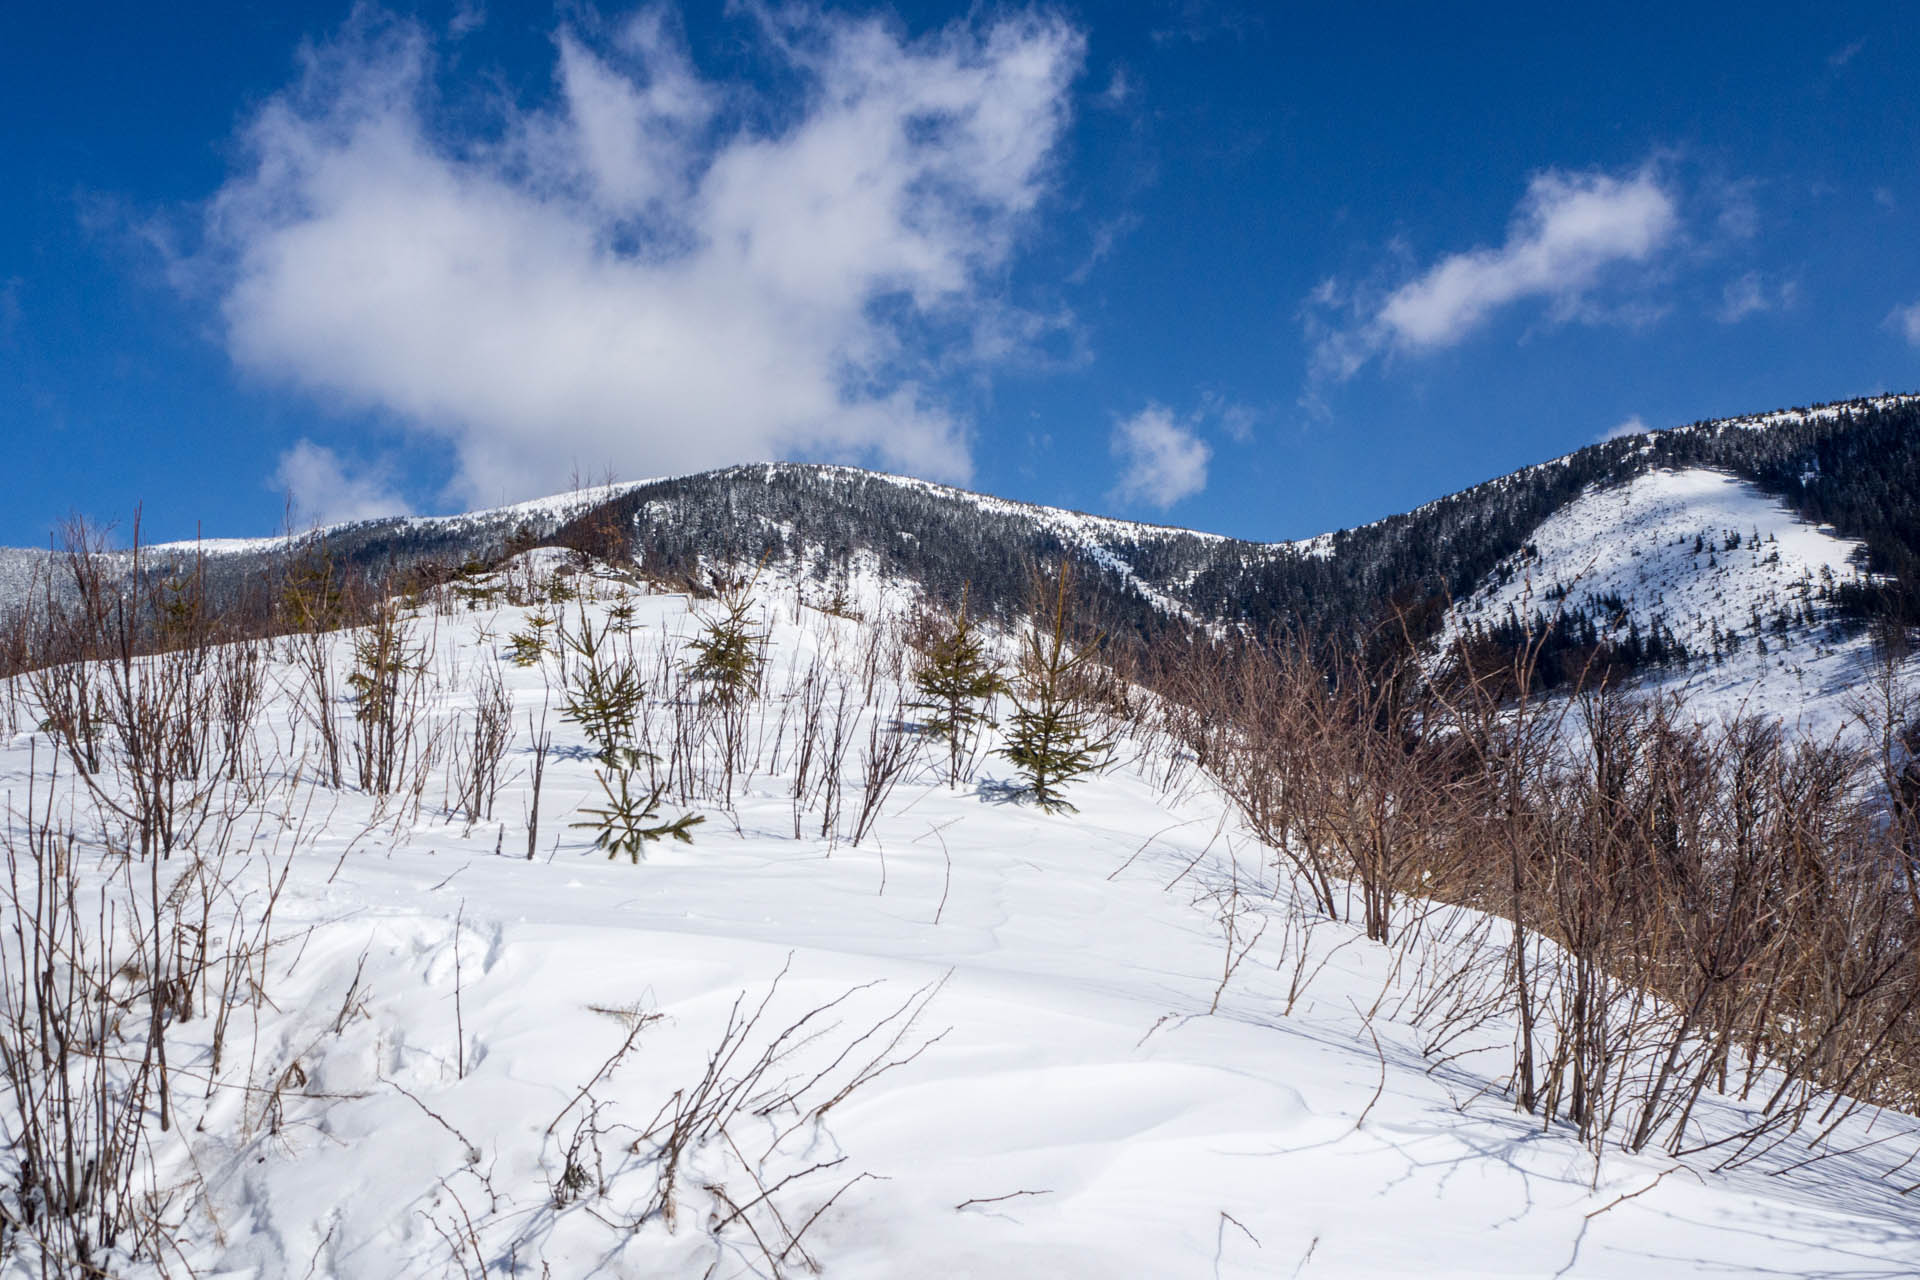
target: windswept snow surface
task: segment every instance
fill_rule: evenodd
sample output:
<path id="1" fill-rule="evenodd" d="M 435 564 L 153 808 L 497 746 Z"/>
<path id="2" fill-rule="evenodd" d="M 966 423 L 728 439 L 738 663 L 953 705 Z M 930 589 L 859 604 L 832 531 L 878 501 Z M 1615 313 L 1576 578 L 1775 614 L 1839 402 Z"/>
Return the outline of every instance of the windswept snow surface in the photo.
<path id="1" fill-rule="evenodd" d="M 553 701 L 545 667 L 504 665 L 518 728 L 494 822 L 465 825 L 440 810 L 437 777 L 420 813 L 289 779 L 309 840 L 274 844 L 292 865 L 276 918 L 271 1003 L 237 1013 L 213 1102 L 201 1104 L 209 1018 L 175 1027 L 178 1121 L 162 1173 L 188 1223 L 185 1260 L 203 1278 L 477 1275 L 454 1251 L 470 1238 L 492 1276 L 769 1276 L 762 1253 L 710 1187 L 742 1205 L 788 1174 L 844 1158 L 775 1197 L 794 1229 L 861 1173 L 805 1233 L 805 1249 L 831 1278 L 1042 1278 L 1896 1275 L 1920 1272 L 1914 1208 L 1872 1177 L 1912 1151 L 1909 1119 L 1880 1116 L 1868 1150 L 1787 1173 L 1678 1171 L 1667 1157 L 1593 1156 L 1514 1109 L 1499 1091 L 1506 1025 L 1486 1029 L 1485 1049 L 1436 1066 L 1398 1012 L 1406 976 L 1347 925 L 1320 923 L 1303 942 L 1304 908 L 1203 786 L 1159 787 L 1166 761 L 1125 761 L 1073 792 L 1079 814 L 1050 816 L 1004 798 L 1005 767 L 989 760 L 978 784 L 951 791 L 923 769 L 901 787 L 863 846 L 793 832 L 790 762 L 744 781 L 733 813 L 709 808 L 692 845 L 654 844 L 642 864 L 604 858 L 571 823 L 599 797 L 583 737 L 554 713 L 537 857 L 524 857 L 530 754 L 525 721 Z M 803 1080 L 917 991 L 938 987 L 891 1059 L 902 1059 L 761 1157 L 793 1114 L 746 1115 L 730 1133 L 754 1174 L 717 1140 L 695 1152 L 677 1187 L 678 1221 L 631 1228 L 653 1178 L 630 1148 L 664 1103 L 696 1082 L 742 992 L 751 1009 L 784 969 L 765 1030 L 860 987 L 779 1075 Z M 772 607 L 771 688 L 816 656 L 857 671 L 864 641 L 856 624 L 795 607 L 790 596 Z M 527 611 L 502 608 L 432 622 L 446 716 L 465 708 L 459 675 L 495 663 Z M 579 1095 L 645 1014 L 662 1014 L 594 1087 L 604 1191 L 556 1208 L 553 1189 L 582 1116 Z M 684 599 L 649 595 L 634 604 L 642 650 L 699 626 Z M 0 791 L 24 794 L 35 735 L 20 732 L 0 754 Z M 1240 943 L 1267 927 L 1222 989 L 1227 944 L 1219 910 L 1237 885 Z M 284 696 L 261 727 L 265 740 L 292 742 L 296 725 Z M 1731 1124 L 1732 1104 L 1710 1102 L 1706 1125 Z M 848 1057 L 863 1063 L 899 1023 Z M 1833 1145 L 1868 1141 L 1850 1121 Z"/>

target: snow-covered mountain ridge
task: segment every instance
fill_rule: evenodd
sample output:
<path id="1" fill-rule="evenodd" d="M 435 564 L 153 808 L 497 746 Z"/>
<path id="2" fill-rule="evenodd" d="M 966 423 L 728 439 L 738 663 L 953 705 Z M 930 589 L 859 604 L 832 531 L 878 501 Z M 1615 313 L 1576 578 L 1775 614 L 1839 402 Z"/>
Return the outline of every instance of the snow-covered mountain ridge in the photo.
<path id="1" fill-rule="evenodd" d="M 322 553 L 336 571 L 368 573 L 497 558 L 511 548 L 548 542 L 628 555 L 665 580 L 700 580 L 714 571 L 764 571 L 830 595 L 857 581 L 865 594 L 923 595 L 953 603 L 964 589 L 976 611 L 1010 620 L 1026 605 L 1030 565 L 1063 556 L 1079 565 L 1082 592 L 1113 634 L 1150 635 L 1171 625 L 1265 634 L 1278 627 L 1357 636 L 1411 605 L 1417 614 L 1457 600 L 1456 624 L 1496 625 L 1517 601 L 1515 582 L 1530 575 L 1538 605 L 1571 615 L 1569 627 L 1607 643 L 1625 642 L 1619 621 L 1652 637 L 1669 627 L 1690 659 L 1714 659 L 1716 635 L 1753 643 L 1755 607 L 1766 630 L 1784 616 L 1789 647 L 1823 644 L 1832 625 L 1886 607 L 1920 617 L 1920 397 L 1902 394 L 1705 422 L 1600 443 L 1381 520 L 1299 541 L 1268 544 L 1021 503 L 905 477 L 815 464 L 760 464 L 611 486 L 457 516 L 360 521 L 297 538 L 206 542 L 205 573 L 216 586 L 271 579 L 274 565 Z M 1787 526 L 1828 527 L 1850 546 L 1819 551 L 1812 583 L 1773 581 L 1801 561 L 1788 557 L 1750 583 L 1721 552 L 1643 566 L 1628 549 L 1647 543 L 1637 496 L 1609 509 L 1602 493 L 1642 494 L 1645 477 L 1710 472 L 1739 481 L 1776 539 Z M 0 605 L 25 601 L 35 579 L 62 582 L 46 552 L 0 552 Z M 1659 527 L 1726 525 L 1737 513 L 1713 511 L 1709 483 L 1667 495 Z M 1622 583 L 1582 586 L 1595 554 L 1660 581 L 1655 595 L 1634 591 L 1627 610 L 1600 610 Z M 194 553 L 185 543 L 154 550 L 157 572 L 180 572 Z M 1685 600 L 1685 612 L 1656 608 L 1655 596 Z"/>

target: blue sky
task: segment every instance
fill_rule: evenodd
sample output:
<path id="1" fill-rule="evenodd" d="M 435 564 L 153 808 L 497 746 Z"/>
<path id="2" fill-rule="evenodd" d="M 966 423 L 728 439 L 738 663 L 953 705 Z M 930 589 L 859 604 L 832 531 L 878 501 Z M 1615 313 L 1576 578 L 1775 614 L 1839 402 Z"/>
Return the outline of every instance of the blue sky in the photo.
<path id="1" fill-rule="evenodd" d="M 574 474 L 630 479 L 775 456 L 879 465 L 1025 499 L 1276 540 L 1359 523 L 1571 449 L 1613 431 L 1920 386 L 1920 42 L 1902 5 L 1617 6 L 1579 15 L 1485 5 L 1469 20 L 1411 3 L 1337 15 L 1202 1 L 1071 6 L 522 6 L 474 1 L 409 9 L 338 5 L 42 6 L 12 16 L 0 56 L 0 433 L 10 445 L 0 543 L 37 543 L 71 510 L 126 527 L 141 503 L 148 537 L 265 533 L 294 520 L 453 510 L 565 488 Z"/>

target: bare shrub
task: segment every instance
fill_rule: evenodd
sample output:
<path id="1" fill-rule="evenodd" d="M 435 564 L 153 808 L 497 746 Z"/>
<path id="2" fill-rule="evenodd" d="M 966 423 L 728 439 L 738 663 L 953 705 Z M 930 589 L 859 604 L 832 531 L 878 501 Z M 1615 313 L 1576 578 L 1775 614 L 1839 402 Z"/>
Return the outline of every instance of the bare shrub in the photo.
<path id="1" fill-rule="evenodd" d="M 476 669 L 471 688 L 474 704 L 467 732 L 455 745 L 451 759 L 455 797 L 454 806 L 470 824 L 492 819 L 494 805 L 501 779 L 500 770 L 512 741 L 513 699 L 497 666 L 489 664 Z"/>
<path id="2" fill-rule="evenodd" d="M 421 755 L 427 744 L 424 735 L 430 690 L 428 657 L 431 640 L 419 637 L 414 622 L 391 600 L 377 609 L 373 621 L 353 639 L 353 666 L 345 681 L 354 701 L 354 733 L 349 743 L 360 790 L 383 797 L 401 790 L 404 779 L 423 772 Z"/>

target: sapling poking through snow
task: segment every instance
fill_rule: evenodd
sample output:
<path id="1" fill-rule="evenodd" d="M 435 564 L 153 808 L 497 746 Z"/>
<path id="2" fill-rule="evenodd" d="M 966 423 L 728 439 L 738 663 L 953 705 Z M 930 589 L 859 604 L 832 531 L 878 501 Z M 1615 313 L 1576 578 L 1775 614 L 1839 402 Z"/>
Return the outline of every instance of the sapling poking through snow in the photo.
<path id="1" fill-rule="evenodd" d="M 915 696 L 908 708 L 921 714 L 924 729 L 947 745 L 949 786 L 958 785 L 964 769 L 970 773 L 969 756 L 981 729 L 994 727 L 988 713 L 992 697 L 1006 689 L 998 664 L 990 656 L 978 628 L 968 614 L 965 590 L 957 613 L 936 620 L 934 634 L 926 644 L 914 677 Z"/>
<path id="2" fill-rule="evenodd" d="M 1016 709 L 1009 722 L 1005 746 L 999 754 L 1015 766 L 1025 779 L 1024 793 L 1046 812 L 1076 811 L 1063 795 L 1065 785 L 1104 765 L 1111 740 L 1094 736 L 1092 715 L 1074 688 L 1075 678 L 1091 663 L 1093 648 L 1072 646 L 1067 639 L 1067 608 L 1070 597 L 1070 567 L 1063 562 L 1057 575 L 1050 624 L 1039 617 L 1029 624 L 1012 692 Z"/>
<path id="3" fill-rule="evenodd" d="M 636 743 L 636 713 L 646 690 L 629 650 L 617 652 L 610 640 L 611 622 L 595 630 L 583 607 L 578 631 L 561 628 L 560 641 L 573 659 L 568 666 L 564 717 L 580 725 L 593 744 L 602 767 L 595 774 L 606 797 L 606 805 L 581 809 L 593 819 L 570 825 L 596 831 L 595 846 L 607 850 L 610 859 L 624 852 L 637 864 L 644 843 L 667 836 L 691 844 L 691 828 L 704 819 L 690 813 L 670 822 L 660 821 L 657 810 L 666 785 L 635 786 L 640 764 L 655 759 Z"/>
<path id="4" fill-rule="evenodd" d="M 744 700 L 757 691 L 767 636 L 765 631 L 755 626 L 751 616 L 753 579 L 734 579 L 721 586 L 718 593 L 719 615 L 703 619 L 703 633 L 687 643 L 693 654 L 686 666 L 687 676 L 706 685 L 706 697 L 726 707 Z"/>
<path id="5" fill-rule="evenodd" d="M 523 668 L 537 665 L 549 648 L 546 632 L 555 620 L 542 612 L 536 611 L 527 615 L 527 628 L 509 634 L 510 656 L 515 665 Z"/>
<path id="6" fill-rule="evenodd" d="M 691 828 L 704 821 L 704 815 L 686 814 L 671 822 L 658 820 L 658 805 L 665 787 L 636 790 L 633 785 L 639 753 L 628 752 L 620 765 L 596 775 L 608 800 L 604 807 L 583 807 L 581 812 L 593 815 L 593 821 L 571 823 L 572 827 L 596 830 L 595 846 L 607 850 L 610 860 L 625 852 L 637 865 L 645 843 L 669 836 L 683 843 L 692 843 Z"/>
<path id="7" fill-rule="evenodd" d="M 633 745 L 636 709 L 645 691 L 630 650 L 617 651 L 610 639 L 611 625 L 607 623 L 596 630 L 582 605 L 577 631 L 561 626 L 558 636 L 560 646 L 573 660 L 567 664 L 563 718 L 578 724 L 595 747 L 596 757 L 610 765 L 617 764 L 620 753 Z"/>

